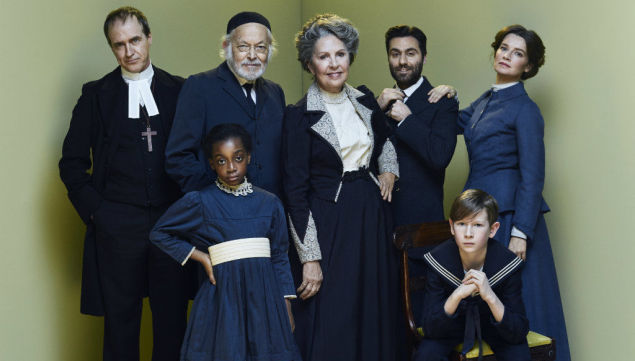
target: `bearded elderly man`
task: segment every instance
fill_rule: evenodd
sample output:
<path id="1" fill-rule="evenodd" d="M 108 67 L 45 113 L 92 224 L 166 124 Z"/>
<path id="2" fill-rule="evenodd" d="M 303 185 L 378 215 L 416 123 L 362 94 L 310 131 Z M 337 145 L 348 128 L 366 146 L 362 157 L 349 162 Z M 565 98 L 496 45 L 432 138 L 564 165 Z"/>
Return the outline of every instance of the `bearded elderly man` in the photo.
<path id="1" fill-rule="evenodd" d="M 143 297 L 149 295 L 152 314 L 153 338 L 152 360 L 177 361 L 185 329 L 189 290 L 186 270 L 150 242 L 148 236 L 155 222 L 180 194 L 179 186 L 164 171 L 164 151 L 183 79 L 172 75 L 150 63 L 150 47 L 153 39 L 147 19 L 140 10 L 130 7 L 123 7 L 113 11 L 105 18 L 104 31 L 108 44 L 119 64 L 117 68 L 100 79 L 85 84 L 72 116 L 68 133 L 65 139 L 59 165 L 61 178 L 68 190 L 68 196 L 87 227 L 84 246 L 81 309 L 82 314 L 105 315 L 103 357 L 106 361 L 139 360 L 139 338 Z"/>
<path id="2" fill-rule="evenodd" d="M 395 146 L 400 166 L 400 179 L 396 182 L 393 197 L 393 213 L 395 226 L 424 222 L 443 220 L 443 186 L 446 169 L 453 155 L 456 143 L 456 123 L 458 115 L 458 105 L 455 99 L 444 98 L 434 104 L 429 101 L 429 93 L 433 88 L 428 80 L 422 75 L 422 69 L 427 57 L 426 45 L 427 37 L 418 27 L 400 25 L 389 28 L 385 35 L 385 42 L 391 75 L 396 82 L 396 87 L 384 89 L 377 100 L 381 108 L 386 111 L 394 127 L 393 143 Z"/>
<path id="3" fill-rule="evenodd" d="M 253 140 L 253 150 L 248 168 L 248 177 L 250 182 L 279 196 L 281 188 L 280 163 L 280 154 L 282 123 L 285 104 L 284 94 L 279 85 L 261 78 L 275 49 L 269 21 L 259 13 L 251 12 L 240 12 L 228 21 L 226 34 L 223 39 L 221 54 L 226 60 L 216 68 L 190 77 L 185 83 L 179 97 L 173 128 L 166 149 L 166 170 L 179 184 L 183 192 L 198 190 L 212 183 L 215 178 L 202 149 L 202 141 L 211 128 L 222 123 L 236 123 L 242 125 L 250 134 Z"/>

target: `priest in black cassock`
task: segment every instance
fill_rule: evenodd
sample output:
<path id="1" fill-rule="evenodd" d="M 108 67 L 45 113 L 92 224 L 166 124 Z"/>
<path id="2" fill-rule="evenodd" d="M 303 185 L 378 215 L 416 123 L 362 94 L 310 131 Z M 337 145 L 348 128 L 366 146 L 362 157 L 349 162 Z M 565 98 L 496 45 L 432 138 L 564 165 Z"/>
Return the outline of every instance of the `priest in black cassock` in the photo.
<path id="1" fill-rule="evenodd" d="M 153 360 L 177 361 L 185 329 L 189 286 L 186 270 L 149 242 L 148 235 L 155 222 L 181 193 L 178 187 L 164 171 L 164 152 L 176 105 L 176 100 L 183 80 L 151 65 L 149 52 L 152 38 L 147 20 L 141 11 L 130 7 L 122 7 L 110 13 L 104 24 L 104 33 L 120 67 L 98 80 L 85 84 L 72 116 L 69 130 L 63 144 L 62 157 L 59 164 L 61 177 L 67 188 L 69 198 L 87 227 L 84 250 L 81 313 L 105 316 L 103 360 L 139 360 L 139 336 L 143 296 L 149 296 L 152 313 L 153 335 Z"/>
<path id="2" fill-rule="evenodd" d="M 214 69 L 190 76 L 185 83 L 179 97 L 173 128 L 166 149 L 166 169 L 169 175 L 178 182 L 183 192 L 198 190 L 212 183 L 215 178 L 202 149 L 202 141 L 211 128 L 222 123 L 237 123 L 244 127 L 250 134 L 253 140 L 253 150 L 247 176 L 250 182 L 279 196 L 281 189 L 281 179 L 280 158 L 282 123 L 285 104 L 284 94 L 280 86 L 261 77 L 275 49 L 270 23 L 263 15 L 253 12 L 241 12 L 232 17 L 227 24 L 227 30 L 222 45 L 222 51 L 225 61 Z"/>

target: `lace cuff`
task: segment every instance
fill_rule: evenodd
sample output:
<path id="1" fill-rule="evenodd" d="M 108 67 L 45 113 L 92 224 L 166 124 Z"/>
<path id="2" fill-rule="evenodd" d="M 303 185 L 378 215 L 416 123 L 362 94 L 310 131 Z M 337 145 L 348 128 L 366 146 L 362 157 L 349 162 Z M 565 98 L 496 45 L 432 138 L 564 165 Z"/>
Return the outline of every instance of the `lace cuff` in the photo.
<path id="1" fill-rule="evenodd" d="M 309 217 L 305 234 L 304 239 L 300 240 L 290 217 L 289 218 L 289 224 L 290 232 L 296 248 L 300 260 L 303 264 L 310 261 L 322 260 L 320 247 L 317 238 L 317 232 L 311 211 L 308 217 Z"/>
<path id="2" fill-rule="evenodd" d="M 397 155 L 394 146 L 390 140 L 386 140 L 383 147 L 382 152 L 378 159 L 379 169 L 380 174 L 388 172 L 393 173 L 398 179 L 399 175 L 399 165 L 397 159 Z"/>

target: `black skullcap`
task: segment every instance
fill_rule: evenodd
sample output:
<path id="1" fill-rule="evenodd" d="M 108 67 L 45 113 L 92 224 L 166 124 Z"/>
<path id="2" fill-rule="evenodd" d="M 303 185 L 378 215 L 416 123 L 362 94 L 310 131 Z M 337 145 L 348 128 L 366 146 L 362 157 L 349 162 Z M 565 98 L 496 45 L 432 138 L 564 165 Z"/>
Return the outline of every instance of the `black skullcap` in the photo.
<path id="1" fill-rule="evenodd" d="M 240 12 L 232 17 L 229 21 L 227 25 L 227 35 L 236 28 L 244 24 L 249 23 L 258 23 L 266 27 L 271 31 L 271 27 L 269 21 L 262 15 L 256 12 Z"/>

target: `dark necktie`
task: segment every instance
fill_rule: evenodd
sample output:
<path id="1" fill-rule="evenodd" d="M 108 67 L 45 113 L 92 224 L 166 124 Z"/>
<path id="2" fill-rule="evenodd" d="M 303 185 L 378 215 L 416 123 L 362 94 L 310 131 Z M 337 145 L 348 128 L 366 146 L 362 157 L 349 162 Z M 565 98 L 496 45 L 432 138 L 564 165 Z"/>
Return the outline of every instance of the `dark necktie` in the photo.
<path id="1" fill-rule="evenodd" d="M 251 89 L 253 88 L 253 84 L 251 83 L 246 83 L 242 86 L 246 91 L 246 98 L 249 109 L 251 114 L 253 114 L 256 106 L 251 95 Z"/>

